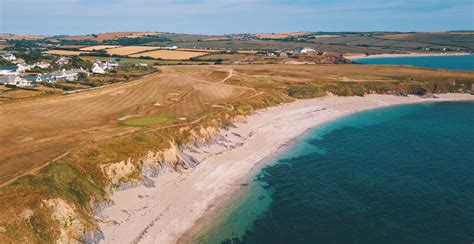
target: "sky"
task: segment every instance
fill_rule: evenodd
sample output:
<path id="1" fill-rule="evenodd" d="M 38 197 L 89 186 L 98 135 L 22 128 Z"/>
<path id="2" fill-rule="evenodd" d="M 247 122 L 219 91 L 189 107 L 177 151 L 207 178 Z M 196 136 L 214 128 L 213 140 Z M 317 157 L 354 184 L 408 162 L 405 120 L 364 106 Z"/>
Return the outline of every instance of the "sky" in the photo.
<path id="1" fill-rule="evenodd" d="M 474 30 L 474 0 L 323 0 L 177 0 L 173 1 L 169 0 L 0 0 L 0 33 L 59 35 L 60 34 L 70 35 L 120 31 L 155 31 L 196 34 L 262 33 L 294 31 L 423 31 Z"/>

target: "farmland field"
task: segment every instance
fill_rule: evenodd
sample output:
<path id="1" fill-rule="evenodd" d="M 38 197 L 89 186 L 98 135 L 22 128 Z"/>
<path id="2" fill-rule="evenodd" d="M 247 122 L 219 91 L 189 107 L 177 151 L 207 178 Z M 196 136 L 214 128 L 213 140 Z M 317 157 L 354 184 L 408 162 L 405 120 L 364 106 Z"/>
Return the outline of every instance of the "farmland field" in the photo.
<path id="1" fill-rule="evenodd" d="M 158 50 L 154 51 L 147 52 L 131 55 L 128 56 L 132 57 L 148 57 L 160 59 L 171 60 L 184 60 L 196 57 L 200 57 L 209 53 L 203 52 L 179 51 L 165 50 L 164 50 Z"/>
<path id="2" fill-rule="evenodd" d="M 103 50 L 113 48 L 117 48 L 121 46 L 111 45 L 95 45 L 97 46 L 92 46 L 86 47 L 79 49 L 82 51 L 86 51 Z"/>
<path id="3" fill-rule="evenodd" d="M 74 56 L 78 56 L 78 55 L 87 53 L 89 52 L 83 51 L 78 51 L 60 50 L 48 50 L 43 53 L 57 55 Z"/>
<path id="4" fill-rule="evenodd" d="M 109 33 L 100 33 L 96 35 L 91 35 L 73 36 L 65 38 L 63 39 L 67 40 L 76 41 L 93 40 L 95 41 L 102 42 L 119 38 L 136 38 L 145 36 L 150 35 L 156 35 L 160 33 L 154 32 L 111 32 Z"/>
<path id="5" fill-rule="evenodd" d="M 284 33 L 268 33 L 256 34 L 257 39 L 258 38 L 267 39 L 282 39 L 287 38 L 293 36 L 302 36 L 310 34 L 309 32 L 288 32 Z"/>
<path id="6" fill-rule="evenodd" d="M 147 46 L 124 46 L 126 47 L 121 47 L 109 49 L 106 49 L 106 52 L 111 55 L 121 55 L 125 56 L 127 55 L 134 54 L 146 51 L 152 50 L 159 49 L 159 47 Z"/>

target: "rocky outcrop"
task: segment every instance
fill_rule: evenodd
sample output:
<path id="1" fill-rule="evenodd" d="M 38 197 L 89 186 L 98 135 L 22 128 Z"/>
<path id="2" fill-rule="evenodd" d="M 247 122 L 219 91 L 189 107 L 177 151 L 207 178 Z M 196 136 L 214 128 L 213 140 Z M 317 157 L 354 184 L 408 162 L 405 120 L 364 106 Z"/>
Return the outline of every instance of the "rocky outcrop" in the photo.
<path id="1" fill-rule="evenodd" d="M 85 225 L 79 220 L 83 218 L 78 217 L 74 207 L 69 204 L 64 200 L 60 198 L 52 198 L 54 199 L 43 200 L 42 207 L 48 208 L 52 211 L 51 218 L 58 223 L 59 227 L 59 237 L 55 243 L 81 243 L 84 241 L 83 238 L 87 233 L 87 229 Z"/>

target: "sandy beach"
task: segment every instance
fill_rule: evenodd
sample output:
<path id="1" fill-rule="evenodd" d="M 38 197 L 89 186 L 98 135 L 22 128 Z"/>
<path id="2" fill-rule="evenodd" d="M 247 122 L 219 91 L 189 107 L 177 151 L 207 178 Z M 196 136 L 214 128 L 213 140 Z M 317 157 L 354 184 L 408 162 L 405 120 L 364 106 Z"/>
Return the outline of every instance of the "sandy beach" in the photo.
<path id="1" fill-rule="evenodd" d="M 414 53 L 394 54 L 376 54 L 372 55 L 360 54 L 356 54 L 344 55 L 345 58 L 352 60 L 356 59 L 377 58 L 381 58 L 402 57 L 413 57 L 434 56 L 460 56 L 471 55 L 471 53 L 461 52 L 455 52 L 451 53 Z"/>
<path id="2" fill-rule="evenodd" d="M 103 243 L 174 243 L 186 232 L 192 228 L 199 219 L 208 214 L 210 210 L 222 203 L 223 199 L 228 199 L 228 195 L 236 190 L 248 180 L 250 174 L 263 165 L 258 163 L 263 159 L 270 157 L 294 139 L 301 135 L 307 130 L 336 119 L 359 111 L 393 105 L 437 101 L 474 100 L 474 96 L 467 94 L 443 94 L 436 98 L 404 97 L 385 95 L 368 95 L 364 97 L 341 97 L 331 96 L 319 99 L 301 100 L 259 111 L 255 114 L 248 117 L 246 122 L 236 123 L 236 127 L 221 131 L 220 135 L 211 143 L 207 145 L 187 147 L 183 149 L 184 153 L 190 155 L 201 163 L 195 168 L 183 173 L 165 173 L 154 179 L 156 187 L 148 188 L 143 186 L 115 192 L 112 198 L 115 204 L 102 211 L 99 225 L 104 234 Z"/>

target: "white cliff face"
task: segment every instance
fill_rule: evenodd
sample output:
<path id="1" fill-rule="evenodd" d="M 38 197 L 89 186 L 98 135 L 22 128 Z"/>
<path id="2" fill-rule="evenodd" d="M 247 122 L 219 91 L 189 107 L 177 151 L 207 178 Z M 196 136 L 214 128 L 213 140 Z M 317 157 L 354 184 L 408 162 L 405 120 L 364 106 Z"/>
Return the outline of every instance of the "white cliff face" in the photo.
<path id="1" fill-rule="evenodd" d="M 82 243 L 82 239 L 86 232 L 86 228 L 81 221 L 80 221 L 74 208 L 70 205 L 64 200 L 60 198 L 52 198 L 54 199 L 43 200 L 43 207 L 51 208 L 52 212 L 51 218 L 58 222 L 60 235 L 56 243 L 60 244 L 65 243 Z"/>
<path id="2" fill-rule="evenodd" d="M 109 180 L 112 185 L 115 186 L 119 185 L 121 181 L 122 180 L 130 175 L 136 170 L 136 167 L 132 162 L 130 158 L 128 160 L 119 162 L 120 163 L 116 163 L 101 165 L 101 167 L 103 172 Z"/>

